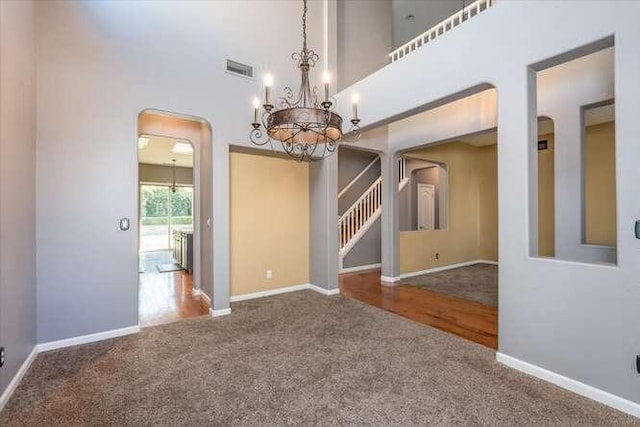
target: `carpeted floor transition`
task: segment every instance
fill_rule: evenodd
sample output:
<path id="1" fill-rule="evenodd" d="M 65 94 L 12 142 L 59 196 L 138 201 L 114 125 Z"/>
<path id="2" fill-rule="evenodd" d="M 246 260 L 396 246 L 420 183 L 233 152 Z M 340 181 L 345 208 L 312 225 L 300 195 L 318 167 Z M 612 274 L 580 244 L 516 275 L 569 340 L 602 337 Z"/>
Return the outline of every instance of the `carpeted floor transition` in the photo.
<path id="1" fill-rule="evenodd" d="M 401 283 L 426 288 L 430 290 L 452 296 L 470 300 L 495 307 L 498 307 L 498 265 L 493 265 L 480 263 L 468 266 L 406 278 L 401 280 Z"/>
<path id="2" fill-rule="evenodd" d="M 620 412 L 497 364 L 494 353 L 487 348 L 342 296 L 326 297 L 310 291 L 302 291 L 233 304 L 233 315 L 214 319 L 206 317 L 145 329 L 137 335 L 40 354 L 0 416 L 0 425 L 162 425 L 367 424 L 390 425 L 432 424 L 485 425 L 628 425 L 638 421 Z"/>

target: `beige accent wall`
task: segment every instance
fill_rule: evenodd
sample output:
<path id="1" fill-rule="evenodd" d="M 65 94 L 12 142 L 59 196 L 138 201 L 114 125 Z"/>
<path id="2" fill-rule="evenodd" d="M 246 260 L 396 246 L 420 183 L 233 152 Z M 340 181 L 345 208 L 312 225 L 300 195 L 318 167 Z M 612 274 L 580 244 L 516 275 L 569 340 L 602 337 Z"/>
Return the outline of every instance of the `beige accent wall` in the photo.
<path id="1" fill-rule="evenodd" d="M 231 295 L 235 296 L 284 287 L 309 283 L 309 164 L 286 159 L 244 153 L 230 152 L 231 275 Z M 273 270 L 273 279 L 265 279 L 266 270 Z"/>
<path id="2" fill-rule="evenodd" d="M 498 212 L 497 179 L 497 145 L 490 145 L 492 146 L 483 147 L 478 150 L 479 159 L 477 164 L 478 184 L 478 225 L 477 229 L 478 237 L 478 259 L 498 261 L 498 221 L 499 217 Z"/>
<path id="3" fill-rule="evenodd" d="M 585 243 L 616 246 L 616 195 L 615 172 L 615 122 L 611 122 L 587 127 L 585 133 Z M 540 256 L 554 257 L 555 253 L 555 227 L 554 214 L 555 210 L 554 193 L 554 134 L 539 135 L 539 140 L 548 140 L 548 150 L 538 151 L 538 197 L 539 207 L 538 240 L 538 252 Z"/>
<path id="4" fill-rule="evenodd" d="M 554 134 L 546 134 L 538 137 L 539 141 L 547 140 L 548 146 L 547 150 L 538 151 L 538 255 L 541 256 L 551 257 L 555 256 L 555 218 L 554 214 L 555 210 L 554 187 L 555 174 L 554 165 Z"/>
<path id="5" fill-rule="evenodd" d="M 585 136 L 585 243 L 612 246 L 616 246 L 616 192 L 615 169 L 615 121 L 588 127 Z"/>
<path id="6" fill-rule="evenodd" d="M 448 217 L 447 227 L 441 230 L 423 231 L 405 231 L 400 233 L 400 273 L 406 273 L 480 259 L 497 260 L 498 251 L 497 244 L 497 155 L 496 146 L 476 147 L 459 142 L 453 142 L 417 151 L 412 153 L 426 160 L 445 163 L 448 169 L 449 185 L 447 213 Z M 438 259 L 434 259 L 437 251 Z"/>

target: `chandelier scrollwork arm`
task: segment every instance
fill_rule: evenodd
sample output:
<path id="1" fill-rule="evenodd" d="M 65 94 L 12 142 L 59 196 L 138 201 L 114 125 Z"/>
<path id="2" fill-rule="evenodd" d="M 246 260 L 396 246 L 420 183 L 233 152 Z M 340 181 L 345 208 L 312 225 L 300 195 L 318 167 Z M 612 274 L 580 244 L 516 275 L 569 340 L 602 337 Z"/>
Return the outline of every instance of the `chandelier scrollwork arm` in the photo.
<path id="1" fill-rule="evenodd" d="M 300 161 L 318 161 L 335 152 L 341 142 L 356 142 L 361 134 L 357 109 L 357 100 L 353 100 L 353 117 L 350 121 L 352 125 L 348 133 L 343 134 L 343 118 L 335 112 L 337 103 L 335 97 L 330 94 L 329 75 L 325 75 L 323 92 L 316 86 L 310 84 L 310 71 L 319 62 L 319 55 L 307 46 L 306 20 L 307 12 L 307 0 L 303 0 L 302 31 L 303 44 L 300 50 L 293 53 L 291 57 L 297 64 L 301 76 L 299 89 L 297 93 L 289 86 L 284 87 L 282 95 L 272 104 L 270 96 L 273 79 L 269 75 L 265 80 L 265 99 L 261 106 L 258 99 L 254 99 L 254 121 L 250 135 L 251 142 L 256 145 L 263 146 L 269 143 L 273 149 L 272 140 L 280 141 L 282 149 L 289 156 Z"/>

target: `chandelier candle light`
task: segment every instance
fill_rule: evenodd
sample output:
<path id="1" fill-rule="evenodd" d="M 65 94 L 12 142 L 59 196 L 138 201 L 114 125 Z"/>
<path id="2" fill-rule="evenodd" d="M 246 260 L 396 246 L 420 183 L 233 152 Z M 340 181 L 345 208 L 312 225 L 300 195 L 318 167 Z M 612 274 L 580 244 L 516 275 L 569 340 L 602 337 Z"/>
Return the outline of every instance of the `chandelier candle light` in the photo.
<path id="1" fill-rule="evenodd" d="M 303 0 L 304 5 L 302 19 L 303 46 L 301 52 L 295 52 L 290 56 L 296 61 L 301 74 L 301 83 L 297 98 L 291 88 L 286 87 L 279 101 L 279 109 L 275 108 L 271 98 L 271 89 L 273 85 L 273 78 L 269 73 L 265 78 L 265 96 L 262 115 L 260 109 L 260 100 L 256 97 L 253 102 L 254 116 L 250 138 L 253 144 L 261 146 L 270 143 L 273 149 L 272 140 L 280 141 L 285 152 L 290 156 L 300 161 L 310 161 L 321 160 L 334 152 L 341 141 L 355 141 L 360 137 L 359 120 L 357 112 L 357 94 L 353 98 L 353 117 L 351 121 L 352 126 L 347 135 L 343 135 L 342 126 L 343 118 L 334 112 L 335 101 L 330 95 L 330 76 L 326 72 L 324 76 L 324 96 L 322 102 L 318 101 L 317 87 L 310 88 L 309 73 L 319 59 L 319 55 L 307 47 L 306 21 L 307 9 L 307 0 Z"/>

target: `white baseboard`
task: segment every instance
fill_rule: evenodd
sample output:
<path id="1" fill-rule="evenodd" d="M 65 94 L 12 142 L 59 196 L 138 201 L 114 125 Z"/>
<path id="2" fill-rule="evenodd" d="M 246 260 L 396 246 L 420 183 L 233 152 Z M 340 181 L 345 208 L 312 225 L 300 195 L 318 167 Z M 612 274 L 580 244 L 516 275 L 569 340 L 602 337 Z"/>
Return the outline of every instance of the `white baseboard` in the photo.
<path id="1" fill-rule="evenodd" d="M 564 376 L 532 364 L 498 352 L 495 359 L 500 363 L 517 370 L 528 374 L 556 385 L 560 387 L 591 399 L 636 417 L 640 417 L 640 404 L 631 401 Z"/>
<path id="2" fill-rule="evenodd" d="M 28 370 L 32 363 L 35 359 L 38 353 L 37 345 L 36 344 L 30 353 L 20 367 L 0 397 L 0 413 L 8 401 Z"/>
<path id="3" fill-rule="evenodd" d="M 384 282 L 390 283 L 394 283 L 400 280 L 401 277 L 400 276 L 396 277 L 392 277 L 386 276 L 381 275 L 380 278 L 381 281 Z"/>
<path id="4" fill-rule="evenodd" d="M 349 273 L 362 271 L 369 270 L 377 269 L 381 268 L 381 263 L 375 263 L 377 264 L 373 264 L 360 266 L 344 268 L 340 269 L 340 273 Z"/>
<path id="5" fill-rule="evenodd" d="M 68 347 L 77 345 L 90 343 L 104 340 L 119 337 L 136 333 L 140 331 L 140 325 L 133 326 L 112 330 L 86 335 L 55 341 L 43 343 L 37 345 L 37 352 L 43 352 Z"/>
<path id="6" fill-rule="evenodd" d="M 202 295 L 202 290 L 200 289 L 193 288 L 192 291 L 192 295 L 197 297 Z"/>
<path id="7" fill-rule="evenodd" d="M 423 270 L 400 274 L 400 275 L 397 279 L 401 279 L 432 273 L 463 267 L 469 266 L 477 264 L 485 264 L 498 265 L 498 262 L 494 261 L 484 260 L 473 260 L 465 262 L 447 265 L 439 267 L 435 267 L 430 269 Z"/>
<path id="8" fill-rule="evenodd" d="M 497 261 L 489 260 L 479 259 L 481 260 L 476 260 L 476 263 L 486 264 L 493 265 L 499 265 L 499 262 Z"/>
<path id="9" fill-rule="evenodd" d="M 221 309 L 214 310 L 213 308 L 210 308 L 209 312 L 211 317 L 219 317 L 232 314 L 231 313 L 231 308 Z"/>
<path id="10" fill-rule="evenodd" d="M 340 288 L 326 289 L 312 284 L 308 284 L 308 288 L 306 289 L 310 289 L 314 291 L 322 294 L 326 296 L 329 296 L 336 295 L 340 294 Z"/>
<path id="11" fill-rule="evenodd" d="M 233 296 L 230 299 L 231 302 L 236 302 L 259 298 L 303 290 L 311 290 L 326 295 L 336 295 L 340 293 L 339 288 L 331 289 L 328 290 L 312 284 L 306 283 L 308 284 L 304 284 L 281 288 L 257 292 L 248 294 Z"/>
<path id="12" fill-rule="evenodd" d="M 269 290 L 240 295 L 230 297 L 230 302 L 236 302 L 258 298 L 276 295 L 291 292 L 307 289 L 309 289 L 310 284 L 300 284 L 302 285 L 297 285 Z"/>

